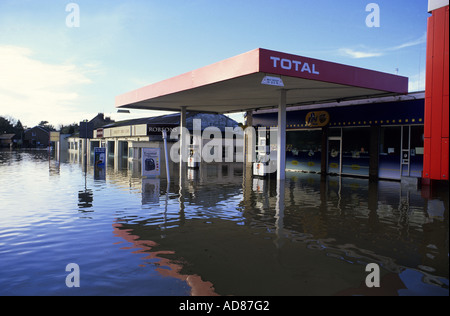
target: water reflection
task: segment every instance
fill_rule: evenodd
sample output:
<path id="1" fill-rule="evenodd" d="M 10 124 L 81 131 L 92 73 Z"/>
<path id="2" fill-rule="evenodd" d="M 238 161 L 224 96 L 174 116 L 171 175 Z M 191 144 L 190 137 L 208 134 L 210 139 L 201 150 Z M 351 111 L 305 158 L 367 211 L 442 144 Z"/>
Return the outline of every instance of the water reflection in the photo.
<path id="1" fill-rule="evenodd" d="M 186 282 L 191 289 L 189 294 L 193 296 L 213 296 L 218 295 L 214 292 L 213 285 L 209 282 L 203 281 L 200 276 L 196 275 L 183 274 L 182 272 L 184 263 L 176 260 L 164 258 L 165 255 L 173 255 L 175 251 L 160 250 L 154 251 L 153 248 L 155 248 L 159 245 L 150 240 L 142 240 L 141 236 L 137 235 L 133 235 L 132 230 L 124 229 L 123 224 L 113 224 L 115 236 L 119 237 L 132 244 L 134 249 L 139 249 L 133 253 L 146 254 L 142 259 L 146 262 L 146 264 L 154 266 L 155 270 L 163 276 L 178 279 Z"/>
<path id="2" fill-rule="evenodd" d="M 91 189 L 86 189 L 83 191 L 79 191 L 78 194 L 79 201 L 78 206 L 81 209 L 88 209 L 92 207 L 93 197 L 93 193 Z M 81 210 L 84 211 L 86 210 Z"/>
<path id="3" fill-rule="evenodd" d="M 95 166 L 94 169 L 94 179 L 97 180 L 106 180 L 106 170 L 105 166 Z"/>
<path id="4" fill-rule="evenodd" d="M 126 160 L 120 163 L 109 161 L 101 171 L 73 155 L 58 164 L 58 172 L 53 172 L 53 162 L 46 153 L 0 152 L 0 193 L 4 198 L 0 211 L 0 271 L 9 271 L 0 275 L 0 284 L 8 284 L 0 293 L 23 294 L 26 283 L 28 293 L 71 294 L 58 276 L 68 262 L 77 262 L 86 276 L 79 294 L 214 295 L 448 295 L 448 191 L 422 190 L 396 182 L 381 181 L 373 183 L 364 179 L 333 177 L 322 179 L 318 174 L 288 173 L 285 181 L 255 178 L 240 164 L 203 164 L 199 170 L 171 166 L 172 182 L 164 178 L 144 179 L 140 177 L 140 164 Z M 382 272 L 380 289 L 370 289 L 365 286 L 367 263 L 379 263 Z M 28 202 L 22 199 L 20 187 L 26 189 L 30 197 Z M 28 281 L 46 277 L 35 285 Z"/>
<path id="5" fill-rule="evenodd" d="M 209 166 L 211 172 L 208 177 L 208 169 L 203 170 L 204 176 L 198 178 L 189 171 L 187 181 L 182 178 L 179 183 L 177 212 L 164 212 L 164 230 L 159 221 L 162 216 L 153 216 L 131 223 L 123 223 L 122 227 L 140 239 L 153 242 L 155 249 L 159 249 L 175 262 L 183 262 L 183 273 L 202 276 L 213 284 L 217 293 L 224 295 L 275 295 L 279 294 L 296 295 L 329 295 L 367 294 L 400 295 L 448 293 L 448 210 L 440 199 L 440 217 L 431 217 L 427 211 L 429 203 L 423 199 L 415 188 L 405 188 L 400 183 L 390 182 L 370 183 L 366 180 L 334 177 L 322 182 L 319 175 L 293 173 L 284 182 L 249 178 L 244 184 L 218 180 L 216 171 L 222 168 L 215 166 Z M 383 288 L 371 290 L 361 286 L 366 276 L 364 268 L 367 263 L 378 263 L 383 271 Z M 433 244 L 424 245 L 422 241 L 436 238 Z M 242 173 L 241 169 L 233 179 L 240 178 Z M 419 251 L 426 248 L 426 254 Z M 333 287 L 328 281 L 333 280 Z"/>

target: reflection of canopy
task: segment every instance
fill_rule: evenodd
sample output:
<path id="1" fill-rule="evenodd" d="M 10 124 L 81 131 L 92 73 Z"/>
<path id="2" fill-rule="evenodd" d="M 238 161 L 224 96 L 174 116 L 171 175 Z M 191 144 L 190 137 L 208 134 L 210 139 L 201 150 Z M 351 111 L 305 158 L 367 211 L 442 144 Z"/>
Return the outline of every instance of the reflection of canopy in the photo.
<path id="1" fill-rule="evenodd" d="M 219 113 L 236 112 L 274 106 L 278 105 L 278 86 L 261 85 L 261 81 L 265 75 L 274 75 L 281 78 L 284 83 L 284 89 L 288 90 L 288 104 L 296 105 L 391 94 L 407 93 L 408 83 L 407 78 L 360 68 L 293 55 L 262 49 L 256 49 L 251 51 L 193 71 L 150 85 L 138 89 L 116 97 L 116 107 L 178 111 L 181 106 L 186 106 L 187 110 Z"/>
<path id="2" fill-rule="evenodd" d="M 168 259 L 160 256 L 163 255 L 169 255 L 175 253 L 172 251 L 152 251 L 152 248 L 158 246 L 156 243 L 150 240 L 140 240 L 140 236 L 131 234 L 131 230 L 123 229 L 122 224 L 116 223 L 113 224 L 115 237 L 116 236 L 120 237 L 133 244 L 138 249 L 137 253 L 141 253 L 150 254 L 145 259 L 159 259 L 159 265 L 163 267 L 156 269 L 161 275 L 176 278 L 187 282 L 187 283 L 191 288 L 191 295 L 196 296 L 215 296 L 216 294 L 211 283 L 206 281 L 203 281 L 200 276 L 196 275 L 181 274 L 182 265 L 175 263 Z"/>
<path id="3" fill-rule="evenodd" d="M 279 295 L 332 295 L 350 287 L 356 287 L 366 276 L 365 271 L 360 266 L 338 261 L 330 256 L 324 256 L 321 251 L 313 251 L 302 242 L 289 243 L 281 250 L 274 246 L 273 235 L 263 227 L 249 230 L 247 226 L 238 225 L 232 221 L 214 218 L 211 224 L 206 224 L 204 219 L 189 219 L 180 226 L 174 225 L 161 241 L 161 230 L 146 223 L 114 223 L 114 234 L 132 243 L 138 253 L 148 254 L 147 259 L 159 259 L 160 268 L 154 269 L 163 275 L 187 281 L 191 289 L 191 295 L 247 295 L 251 293 L 258 296 Z M 349 276 L 347 280 L 335 279 L 336 274 Z M 308 287 L 303 284 L 319 284 L 323 286 Z M 326 282 L 333 278 L 331 284 Z M 306 241 L 310 237 L 303 237 Z"/>

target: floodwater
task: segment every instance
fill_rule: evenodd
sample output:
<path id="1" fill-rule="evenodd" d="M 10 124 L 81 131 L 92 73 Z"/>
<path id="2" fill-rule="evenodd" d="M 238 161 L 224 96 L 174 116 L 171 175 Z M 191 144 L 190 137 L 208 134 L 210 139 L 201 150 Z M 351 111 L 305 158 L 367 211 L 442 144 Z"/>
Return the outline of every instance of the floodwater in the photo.
<path id="1" fill-rule="evenodd" d="M 127 160 L 96 170 L 71 158 L 59 163 L 45 151 L 23 152 L 0 151 L 0 295 L 262 295 L 449 295 L 449 260 L 448 191 L 444 190 L 418 189 L 414 186 L 388 181 L 370 183 L 365 179 L 330 177 L 322 182 L 319 175 L 306 173 L 287 173 L 286 181 L 279 184 L 275 179 L 258 180 L 245 173 L 241 164 L 203 164 L 201 170 L 184 171 L 181 180 L 174 167 L 170 183 L 165 179 L 144 179 L 140 177 L 139 166 L 129 167 Z M 376 263 L 380 268 L 380 287 L 367 288 L 366 279 L 373 272 L 365 270 L 368 263 Z M 70 262 L 79 266 L 79 287 L 67 287 L 66 280 L 75 280 L 75 270 L 65 269 Z"/>

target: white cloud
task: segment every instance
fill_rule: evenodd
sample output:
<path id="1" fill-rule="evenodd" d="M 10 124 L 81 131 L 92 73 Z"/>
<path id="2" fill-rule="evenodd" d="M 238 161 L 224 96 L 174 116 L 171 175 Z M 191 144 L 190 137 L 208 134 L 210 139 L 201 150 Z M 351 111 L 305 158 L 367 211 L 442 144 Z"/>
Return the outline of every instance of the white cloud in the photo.
<path id="1" fill-rule="evenodd" d="M 365 58 L 378 57 L 386 55 L 389 51 L 395 51 L 414 46 L 426 43 L 426 32 L 420 38 L 403 43 L 395 46 L 382 49 L 376 49 L 378 50 L 370 49 L 360 49 L 356 50 L 351 48 L 342 48 L 338 50 L 339 54 L 344 56 L 356 59 Z"/>
<path id="2" fill-rule="evenodd" d="M 377 52 L 369 52 L 359 51 L 347 48 L 341 48 L 343 49 L 339 49 L 339 53 L 342 55 L 353 58 L 357 59 L 361 58 L 378 57 L 383 55 L 383 53 Z"/>
<path id="3" fill-rule="evenodd" d="M 48 64 L 33 58 L 33 52 L 27 48 L 15 46 L 0 46 L 0 115 L 9 115 L 20 120 L 25 125 L 32 126 L 45 119 L 55 125 L 76 122 L 83 113 L 74 107 L 80 98 L 78 87 L 82 85 L 90 84 L 91 80 L 84 74 L 83 69 L 72 64 Z"/>
<path id="4" fill-rule="evenodd" d="M 415 40 L 410 41 L 396 46 L 391 48 L 386 49 L 392 51 L 399 50 L 405 48 L 414 46 L 426 43 L 427 35 L 425 32 L 421 37 Z"/>

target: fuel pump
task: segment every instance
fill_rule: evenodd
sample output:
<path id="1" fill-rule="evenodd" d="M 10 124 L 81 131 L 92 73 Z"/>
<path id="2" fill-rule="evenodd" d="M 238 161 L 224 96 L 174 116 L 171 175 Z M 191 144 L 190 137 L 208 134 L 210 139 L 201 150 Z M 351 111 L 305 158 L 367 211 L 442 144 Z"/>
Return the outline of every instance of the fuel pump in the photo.
<path id="1" fill-rule="evenodd" d="M 269 174 L 270 154 L 270 148 L 269 144 L 270 136 L 269 131 L 258 131 L 257 141 L 256 148 L 256 161 L 253 165 L 253 175 L 263 177 Z"/>
<path id="2" fill-rule="evenodd" d="M 200 144 L 201 140 L 201 136 L 195 135 L 194 135 L 192 139 L 192 145 L 189 146 L 188 167 L 189 168 L 199 168 L 200 163 L 201 159 L 201 148 Z"/>

